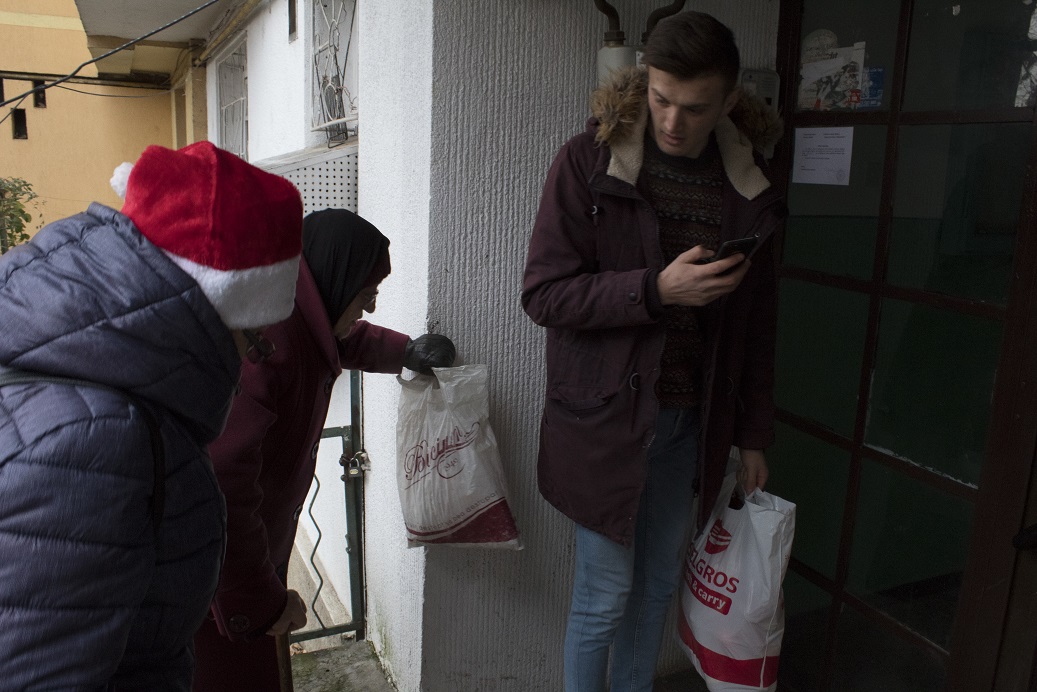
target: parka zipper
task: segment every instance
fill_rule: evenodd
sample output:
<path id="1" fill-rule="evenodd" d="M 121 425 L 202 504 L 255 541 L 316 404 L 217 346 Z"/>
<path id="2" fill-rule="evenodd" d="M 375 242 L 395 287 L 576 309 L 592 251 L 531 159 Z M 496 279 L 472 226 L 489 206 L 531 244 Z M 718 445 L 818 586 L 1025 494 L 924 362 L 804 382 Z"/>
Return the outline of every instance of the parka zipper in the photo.
<path id="1" fill-rule="evenodd" d="M 720 339 L 718 334 L 713 343 L 709 359 L 710 366 L 707 375 L 707 380 L 704 384 L 702 402 L 700 411 L 701 419 L 699 439 L 699 446 L 700 454 L 704 451 L 709 427 L 709 416 L 711 412 L 711 393 L 715 385 L 716 364 L 719 352 Z M 757 234 L 758 240 L 756 245 L 746 258 L 748 259 L 754 255 L 763 243 L 773 235 L 782 222 L 783 217 L 779 217 L 763 231 Z M 778 196 L 759 209 L 749 226 L 751 228 L 767 212 L 777 205 L 784 204 L 783 198 Z M 722 328 L 722 321 L 723 310 L 729 294 L 721 297 L 718 302 L 716 318 L 718 329 Z"/>

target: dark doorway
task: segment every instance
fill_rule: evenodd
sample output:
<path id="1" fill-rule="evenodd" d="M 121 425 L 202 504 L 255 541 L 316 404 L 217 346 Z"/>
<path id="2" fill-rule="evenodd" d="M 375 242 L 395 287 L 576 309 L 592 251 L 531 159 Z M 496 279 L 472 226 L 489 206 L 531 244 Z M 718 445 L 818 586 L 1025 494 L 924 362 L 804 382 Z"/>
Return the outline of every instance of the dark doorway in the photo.
<path id="1" fill-rule="evenodd" d="M 773 491 L 798 503 L 797 536 L 786 586 L 787 626 L 779 681 L 785 690 L 895 691 L 1019 689 L 1003 661 L 1011 659 L 1032 671 L 1037 620 L 1011 621 L 1009 602 L 1019 598 L 1022 559 L 1011 540 L 1024 524 L 1037 437 L 1037 327 L 1031 307 L 1037 297 L 1035 225 L 1035 102 L 1037 98 L 1037 18 L 1034 5 L 1015 0 L 782 0 L 778 64 L 787 134 L 774 159 L 786 177 L 791 216 L 783 246 L 777 364 L 778 440 L 771 456 Z"/>

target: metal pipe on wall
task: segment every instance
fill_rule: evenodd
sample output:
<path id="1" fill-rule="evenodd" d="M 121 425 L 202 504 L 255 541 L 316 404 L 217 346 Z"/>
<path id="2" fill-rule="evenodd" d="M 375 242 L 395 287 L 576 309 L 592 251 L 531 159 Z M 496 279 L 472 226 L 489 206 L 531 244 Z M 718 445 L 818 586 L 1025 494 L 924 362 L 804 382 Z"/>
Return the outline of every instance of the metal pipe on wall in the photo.
<path id="1" fill-rule="evenodd" d="M 647 20 L 645 32 L 642 36 L 642 45 L 646 43 L 649 35 L 659 21 L 680 12 L 684 7 L 686 0 L 674 0 L 676 1 L 667 6 L 657 9 L 650 14 Z"/>
<path id="2" fill-rule="evenodd" d="M 607 16 L 609 23 L 609 29 L 605 34 L 605 42 L 617 42 L 622 43 L 625 39 L 625 35 L 620 26 L 620 22 L 618 12 L 615 8 L 605 0 L 595 0 L 595 5 L 599 11 Z"/>

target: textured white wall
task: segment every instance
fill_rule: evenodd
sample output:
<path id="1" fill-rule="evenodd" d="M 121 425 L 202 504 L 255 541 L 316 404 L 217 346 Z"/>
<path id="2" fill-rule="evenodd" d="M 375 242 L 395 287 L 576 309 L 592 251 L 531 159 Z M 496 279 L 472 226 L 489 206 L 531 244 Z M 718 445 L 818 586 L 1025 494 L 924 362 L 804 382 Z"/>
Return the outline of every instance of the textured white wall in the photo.
<path id="1" fill-rule="evenodd" d="M 360 157 L 360 211 L 392 238 L 393 273 L 383 286 L 375 321 L 414 335 L 423 331 L 426 318 L 455 340 L 463 363 L 487 362 L 491 376 L 491 421 L 501 445 L 512 505 L 526 548 L 519 552 L 464 549 L 405 550 L 393 472 L 397 383 L 384 375 L 365 378 L 365 436 L 374 469 L 368 478 L 367 557 L 370 634 L 401 691 L 531 690 L 561 688 L 561 650 L 570 588 L 572 553 L 570 524 L 544 502 L 536 490 L 537 433 L 543 384 L 543 335 L 522 312 L 518 300 L 525 252 L 545 173 L 560 144 L 582 128 L 595 75 L 595 56 L 608 22 L 590 0 L 519 0 L 495 3 L 383 0 L 361 4 L 360 84 L 364 99 Z M 778 0 L 747 0 L 741 3 L 689 0 L 686 8 L 712 12 L 735 30 L 747 68 L 773 66 Z M 647 17 L 658 3 L 615 1 L 629 43 L 639 41 Z M 662 671 L 689 667 L 673 645 L 663 654 Z"/>
<path id="2" fill-rule="evenodd" d="M 309 105 L 308 79 L 309 57 L 307 51 L 307 32 L 300 29 L 295 40 L 289 41 L 287 0 L 273 0 L 263 5 L 251 16 L 248 26 L 248 74 L 249 160 L 256 161 L 292 152 L 306 147 L 308 143 Z M 306 27 L 307 3 L 298 2 L 298 28 Z"/>
<path id="3" fill-rule="evenodd" d="M 359 84 L 363 97 L 359 158 L 359 212 L 390 238 L 393 273 L 382 283 L 374 322 L 413 335 L 423 333 L 428 302 L 429 212 L 433 43 L 432 38 L 433 0 L 379 0 L 359 3 L 360 37 Z M 384 375 L 364 375 L 364 418 L 365 444 L 372 468 L 366 479 L 366 569 L 369 625 L 367 635 L 379 652 L 390 675 L 402 692 L 420 689 L 423 619 L 422 610 L 425 564 L 424 549 L 407 549 L 396 482 L 395 425 L 399 386 L 394 377 Z"/>
<path id="4" fill-rule="evenodd" d="M 430 311 L 456 334 L 459 350 L 467 362 L 486 362 L 490 371 L 491 421 L 502 449 L 511 502 L 525 545 L 524 551 L 429 550 L 426 576 L 423 690 L 560 690 L 562 637 L 569 596 L 571 568 L 571 524 L 542 500 L 536 488 L 537 433 L 543 384 L 543 333 L 523 314 L 518 300 L 526 247 L 545 174 L 558 147 L 583 125 L 605 18 L 589 3 L 523 1 L 507 3 L 440 3 L 436 4 L 431 247 L 444 249 L 430 257 Z"/>

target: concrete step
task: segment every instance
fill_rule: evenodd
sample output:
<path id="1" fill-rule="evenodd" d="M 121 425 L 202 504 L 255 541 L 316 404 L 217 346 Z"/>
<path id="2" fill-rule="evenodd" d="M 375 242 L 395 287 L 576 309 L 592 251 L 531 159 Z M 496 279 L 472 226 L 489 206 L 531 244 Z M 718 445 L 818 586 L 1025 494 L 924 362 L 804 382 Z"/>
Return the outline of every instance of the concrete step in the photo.
<path id="1" fill-rule="evenodd" d="M 318 650 L 293 654 L 292 658 L 294 685 L 294 692 L 396 692 L 394 685 L 388 681 L 369 642 L 346 640 L 342 645 Z M 708 692 L 705 683 L 692 668 L 656 680 L 652 692 Z"/>
<path id="2" fill-rule="evenodd" d="M 396 692 L 395 688 L 387 679 L 369 642 L 365 641 L 346 641 L 340 646 L 313 651 L 293 654 L 292 661 L 294 692 Z"/>

